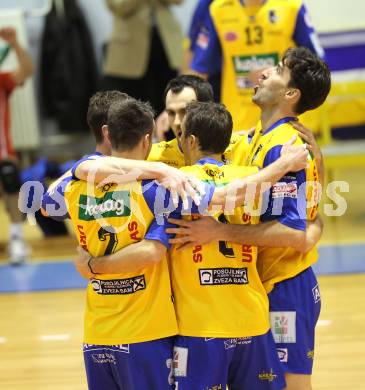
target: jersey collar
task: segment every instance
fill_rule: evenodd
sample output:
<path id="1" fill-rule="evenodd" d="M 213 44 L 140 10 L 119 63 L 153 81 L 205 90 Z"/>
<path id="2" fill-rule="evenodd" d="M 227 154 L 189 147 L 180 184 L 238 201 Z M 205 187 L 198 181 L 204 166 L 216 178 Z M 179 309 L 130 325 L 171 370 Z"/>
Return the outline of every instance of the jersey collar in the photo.
<path id="1" fill-rule="evenodd" d="M 266 130 L 263 133 L 263 135 L 268 133 L 273 130 L 280 125 L 289 122 L 298 120 L 294 117 L 284 117 L 276 122 L 272 125 Z"/>
<path id="2" fill-rule="evenodd" d="M 197 165 L 201 165 L 210 164 L 219 166 L 223 166 L 225 164 L 221 161 L 219 161 L 213 158 L 209 157 L 206 157 L 199 160 L 194 164 Z"/>
<path id="3" fill-rule="evenodd" d="M 245 7 L 246 7 L 245 2 L 244 0 L 240 0 L 241 5 Z M 267 0 L 263 1 L 258 7 L 260 7 L 264 5 L 267 1 Z"/>

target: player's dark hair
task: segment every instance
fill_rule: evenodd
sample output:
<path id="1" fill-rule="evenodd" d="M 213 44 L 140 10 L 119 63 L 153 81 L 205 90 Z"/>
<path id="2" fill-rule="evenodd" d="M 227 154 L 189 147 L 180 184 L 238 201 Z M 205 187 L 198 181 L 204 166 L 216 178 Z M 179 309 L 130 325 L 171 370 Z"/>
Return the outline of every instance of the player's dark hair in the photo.
<path id="1" fill-rule="evenodd" d="M 207 81 L 198 76 L 192 75 L 181 75 L 169 81 L 165 89 L 164 94 L 164 99 L 166 99 L 166 95 L 170 89 L 172 93 L 177 94 L 181 92 L 184 88 L 188 87 L 192 88 L 195 92 L 198 101 L 203 102 L 214 102 L 214 97 L 213 90 L 211 84 Z"/>
<path id="2" fill-rule="evenodd" d="M 209 153 L 223 153 L 228 146 L 231 138 L 233 125 L 231 115 L 224 105 L 211 102 L 193 102 L 188 104 L 186 108 L 185 125 L 185 137 L 192 135 L 196 136 L 199 141 L 201 151 Z"/>
<path id="3" fill-rule="evenodd" d="M 154 126 L 154 112 L 150 104 L 128 97 L 130 98 L 112 103 L 108 111 L 108 117 L 107 122 L 112 149 L 122 151 L 133 149 L 140 141 L 143 136 L 147 134 L 152 134 Z"/>
<path id="4" fill-rule="evenodd" d="M 107 121 L 108 111 L 110 106 L 113 102 L 120 101 L 127 99 L 129 96 L 126 94 L 116 90 L 109 91 L 101 91 L 97 92 L 90 98 L 88 107 L 87 116 L 87 123 L 90 129 L 94 136 L 97 145 L 103 141 L 102 126 L 106 125 Z"/>
<path id="5" fill-rule="evenodd" d="M 301 47 L 296 48 L 291 48 L 286 51 L 283 58 L 283 64 L 289 68 L 291 76 L 289 87 L 300 89 L 301 95 L 295 109 L 296 113 L 300 114 L 318 107 L 324 102 L 331 88 L 331 78 L 330 71 L 326 63 L 308 49 Z"/>

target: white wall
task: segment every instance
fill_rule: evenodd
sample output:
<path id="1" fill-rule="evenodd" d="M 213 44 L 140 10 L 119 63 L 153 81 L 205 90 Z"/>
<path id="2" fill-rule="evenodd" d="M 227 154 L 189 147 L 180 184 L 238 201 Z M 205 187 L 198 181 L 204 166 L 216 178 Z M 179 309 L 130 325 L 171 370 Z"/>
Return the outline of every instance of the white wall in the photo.
<path id="1" fill-rule="evenodd" d="M 365 0 L 304 0 L 310 12 L 314 25 L 319 32 L 323 32 L 344 31 L 358 29 L 365 29 Z"/>

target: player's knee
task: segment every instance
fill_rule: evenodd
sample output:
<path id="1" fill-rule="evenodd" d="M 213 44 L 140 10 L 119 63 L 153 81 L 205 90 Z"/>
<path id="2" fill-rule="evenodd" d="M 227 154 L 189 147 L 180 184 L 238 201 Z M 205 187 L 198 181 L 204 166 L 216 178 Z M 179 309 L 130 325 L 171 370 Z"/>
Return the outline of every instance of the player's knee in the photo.
<path id="1" fill-rule="evenodd" d="M 0 180 L 2 187 L 3 192 L 7 194 L 14 194 L 19 192 L 21 186 L 19 169 L 16 164 L 12 161 L 8 160 L 0 161 Z"/>
<path id="2" fill-rule="evenodd" d="M 285 390 L 312 390 L 311 379 L 311 375 L 295 374 L 289 373 L 285 373 L 285 378 L 287 386 L 286 386 Z"/>

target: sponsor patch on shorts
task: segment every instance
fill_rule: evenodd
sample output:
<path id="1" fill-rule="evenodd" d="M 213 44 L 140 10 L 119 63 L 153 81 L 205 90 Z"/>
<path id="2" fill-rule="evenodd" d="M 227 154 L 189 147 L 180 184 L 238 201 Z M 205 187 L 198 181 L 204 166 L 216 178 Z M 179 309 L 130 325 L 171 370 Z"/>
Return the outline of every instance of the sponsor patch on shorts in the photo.
<path id="1" fill-rule="evenodd" d="M 112 364 L 116 365 L 117 363 L 116 358 L 113 354 L 106 352 L 104 353 L 92 354 L 91 356 L 94 364 Z"/>
<path id="2" fill-rule="evenodd" d="M 281 311 L 283 312 L 274 311 L 270 312 L 270 316 L 271 330 L 276 344 L 277 343 L 296 343 L 296 311 Z"/>
<path id="3" fill-rule="evenodd" d="M 203 269 L 199 269 L 199 277 L 201 285 L 229 285 L 227 284 L 237 285 L 248 284 L 248 272 L 247 268 L 230 268 L 219 268 Z"/>
<path id="4" fill-rule="evenodd" d="M 287 363 L 288 361 L 288 349 L 286 348 L 277 348 L 277 352 L 278 356 L 280 362 Z"/>
<path id="5" fill-rule="evenodd" d="M 98 279 L 92 279 L 90 283 L 97 294 L 106 295 L 118 295 L 131 294 L 136 292 L 142 290 L 146 289 L 146 283 L 144 275 L 139 275 L 134 277 L 123 279 L 102 280 Z"/>
<path id="6" fill-rule="evenodd" d="M 108 345 L 99 345 L 83 343 L 83 352 L 94 351 L 102 351 L 106 350 L 121 353 L 125 353 L 129 354 L 130 350 L 129 344 Z"/>
<path id="7" fill-rule="evenodd" d="M 244 337 L 240 338 L 234 338 L 228 339 L 224 341 L 225 350 L 237 347 L 239 345 L 247 345 L 252 343 L 252 337 Z"/>
<path id="8" fill-rule="evenodd" d="M 316 286 L 312 288 L 313 298 L 314 298 L 314 302 L 317 303 L 321 300 L 320 292 L 318 284 Z"/>
<path id="9" fill-rule="evenodd" d="M 187 375 L 187 370 L 188 352 L 188 348 L 174 346 L 173 357 L 173 373 L 174 377 L 186 377 Z"/>

